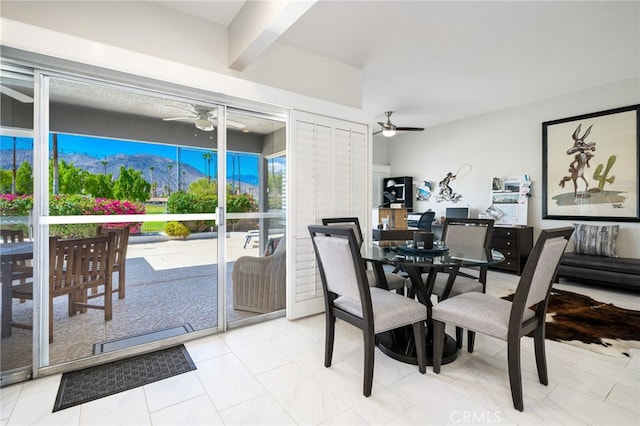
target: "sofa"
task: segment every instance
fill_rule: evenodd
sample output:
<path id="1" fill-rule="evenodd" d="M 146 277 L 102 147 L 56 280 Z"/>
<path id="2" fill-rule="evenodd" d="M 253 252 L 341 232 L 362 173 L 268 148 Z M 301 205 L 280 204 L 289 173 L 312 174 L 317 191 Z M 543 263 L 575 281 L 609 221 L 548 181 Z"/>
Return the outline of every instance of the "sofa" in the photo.
<path id="1" fill-rule="evenodd" d="M 576 230 L 573 237 L 574 243 L 574 251 L 563 254 L 558 269 L 556 283 L 561 278 L 588 284 L 640 291 L 640 259 L 617 257 L 615 250 L 615 243 L 619 229 L 618 225 L 601 226 L 574 224 Z"/>

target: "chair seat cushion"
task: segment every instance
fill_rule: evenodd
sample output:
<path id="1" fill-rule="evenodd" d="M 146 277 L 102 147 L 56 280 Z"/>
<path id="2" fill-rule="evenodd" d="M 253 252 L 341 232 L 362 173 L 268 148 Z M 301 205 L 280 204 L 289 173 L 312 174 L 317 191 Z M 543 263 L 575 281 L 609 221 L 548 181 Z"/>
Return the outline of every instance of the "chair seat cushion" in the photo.
<path id="1" fill-rule="evenodd" d="M 377 334 L 407 325 L 426 320 L 427 316 L 426 307 L 415 300 L 397 294 L 377 287 L 370 287 L 372 305 L 372 309 L 374 314 L 374 333 Z M 362 317 L 361 302 L 342 296 L 333 301 L 335 306 L 356 316 Z"/>
<path id="2" fill-rule="evenodd" d="M 483 292 L 483 286 L 478 280 L 462 276 L 457 276 L 452 287 L 448 297 L 452 297 L 469 292 Z M 448 274 L 439 273 L 436 277 L 432 294 L 442 297 L 448 278 Z M 426 276 L 423 275 L 423 280 L 426 280 Z"/>
<path id="3" fill-rule="evenodd" d="M 508 326 L 512 303 L 502 299 L 482 293 L 470 292 L 447 299 L 435 305 L 432 309 L 432 319 L 492 336 L 502 340 L 507 340 Z M 533 318 L 535 314 L 532 309 L 524 309 L 523 321 Z"/>
<path id="4" fill-rule="evenodd" d="M 385 276 L 388 286 L 389 290 L 404 289 L 406 280 L 406 278 L 398 274 L 393 273 L 389 272 L 385 272 Z M 377 279 L 374 270 L 367 270 L 366 273 L 368 281 L 370 287 L 377 287 Z"/>

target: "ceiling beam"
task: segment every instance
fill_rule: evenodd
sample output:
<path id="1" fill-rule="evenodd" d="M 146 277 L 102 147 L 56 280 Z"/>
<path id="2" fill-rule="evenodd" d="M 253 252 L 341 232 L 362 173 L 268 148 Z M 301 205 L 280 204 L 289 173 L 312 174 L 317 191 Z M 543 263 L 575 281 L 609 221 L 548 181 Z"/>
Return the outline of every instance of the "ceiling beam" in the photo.
<path id="1" fill-rule="evenodd" d="M 229 68 L 241 71 L 253 62 L 293 24 L 313 6 L 317 0 L 286 0 L 282 1 L 247 1 L 228 28 L 228 60 Z"/>

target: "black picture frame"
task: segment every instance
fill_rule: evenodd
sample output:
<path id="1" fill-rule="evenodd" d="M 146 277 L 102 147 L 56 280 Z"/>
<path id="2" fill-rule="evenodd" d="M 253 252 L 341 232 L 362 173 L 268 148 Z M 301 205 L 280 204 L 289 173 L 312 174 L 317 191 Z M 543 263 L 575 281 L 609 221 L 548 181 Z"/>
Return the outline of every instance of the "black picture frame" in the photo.
<path id="1" fill-rule="evenodd" d="M 640 185 L 639 181 L 640 163 L 640 104 L 549 121 L 542 123 L 543 162 L 542 179 L 542 219 L 631 222 L 640 222 Z"/>

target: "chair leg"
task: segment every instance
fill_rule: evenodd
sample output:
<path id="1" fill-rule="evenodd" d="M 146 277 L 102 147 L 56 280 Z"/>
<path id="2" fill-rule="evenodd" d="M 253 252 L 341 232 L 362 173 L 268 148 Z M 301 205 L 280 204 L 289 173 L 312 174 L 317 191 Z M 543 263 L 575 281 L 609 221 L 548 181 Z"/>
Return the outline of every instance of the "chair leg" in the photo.
<path id="1" fill-rule="evenodd" d="M 364 340 L 364 375 L 363 392 L 364 396 L 368 397 L 371 395 L 372 387 L 374 364 L 375 336 L 372 331 L 370 334 L 367 330 L 363 330 Z"/>
<path id="2" fill-rule="evenodd" d="M 463 340 L 463 336 L 464 332 L 463 328 L 459 327 L 456 327 L 456 340 L 457 348 L 460 349 L 462 348 Z"/>
<path id="3" fill-rule="evenodd" d="M 53 297 L 50 293 L 49 298 L 49 344 L 53 343 L 53 318 L 54 314 L 53 309 Z"/>
<path id="4" fill-rule="evenodd" d="M 513 403 L 515 408 L 519 411 L 523 411 L 524 406 L 523 401 L 520 355 L 520 338 L 516 338 L 508 342 L 508 365 L 510 385 Z"/>
<path id="5" fill-rule="evenodd" d="M 335 330 L 335 317 L 331 313 L 327 312 L 325 316 L 326 320 L 325 345 L 325 360 L 324 364 L 326 368 L 331 367 L 334 342 Z"/>
<path id="6" fill-rule="evenodd" d="M 539 379 L 540 383 L 546 386 L 548 385 L 548 376 L 546 359 L 545 338 L 545 334 L 544 323 L 542 326 L 537 328 L 534 334 L 534 343 L 536 363 Z"/>
<path id="7" fill-rule="evenodd" d="M 433 320 L 433 325 L 433 355 L 432 353 L 433 371 L 437 374 L 439 374 L 441 365 L 444 345 L 445 333 L 445 323 L 438 321 Z"/>
<path id="8" fill-rule="evenodd" d="M 470 330 L 468 330 L 467 342 L 468 344 L 468 351 L 469 353 L 473 353 L 474 348 L 475 336 L 475 332 Z"/>
<path id="9" fill-rule="evenodd" d="M 420 374 L 426 374 L 426 329 L 424 321 L 421 321 L 413 324 L 413 329 L 416 352 L 419 369 Z"/>
<path id="10" fill-rule="evenodd" d="M 121 299 L 125 298 L 125 270 L 123 266 L 123 264 L 121 264 L 121 268 L 118 272 L 118 282 L 119 280 L 118 289 L 118 295 L 119 299 Z"/>
<path id="11" fill-rule="evenodd" d="M 108 282 L 105 286 L 104 306 L 105 320 L 106 321 L 110 321 L 112 318 L 112 303 L 113 305 L 112 296 L 112 283 Z"/>

